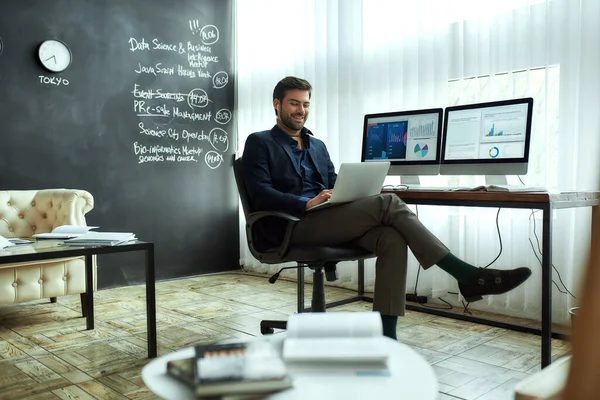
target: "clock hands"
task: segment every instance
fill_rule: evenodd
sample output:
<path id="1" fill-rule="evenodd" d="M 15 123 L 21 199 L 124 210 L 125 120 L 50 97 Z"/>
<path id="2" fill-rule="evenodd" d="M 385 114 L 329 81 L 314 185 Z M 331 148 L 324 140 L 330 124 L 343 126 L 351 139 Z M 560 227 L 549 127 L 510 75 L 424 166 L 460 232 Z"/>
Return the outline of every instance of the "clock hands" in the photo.
<path id="1" fill-rule="evenodd" d="M 62 72 L 70 65 L 72 56 L 70 50 L 67 45 L 59 40 L 50 39 L 42 42 L 39 47 L 38 52 L 38 59 L 44 68 L 45 68 L 52 72 Z"/>

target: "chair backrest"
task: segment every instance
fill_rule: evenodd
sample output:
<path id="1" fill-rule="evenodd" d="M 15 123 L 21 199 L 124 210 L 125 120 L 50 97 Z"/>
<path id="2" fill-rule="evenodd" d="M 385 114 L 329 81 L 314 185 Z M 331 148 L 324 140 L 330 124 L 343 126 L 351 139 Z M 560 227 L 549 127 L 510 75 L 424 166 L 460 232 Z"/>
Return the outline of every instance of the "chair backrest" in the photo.
<path id="1" fill-rule="evenodd" d="M 234 174 L 243 210 L 246 217 L 252 212 L 250 205 L 250 201 L 244 179 L 243 170 L 242 157 L 235 159 L 233 164 Z"/>

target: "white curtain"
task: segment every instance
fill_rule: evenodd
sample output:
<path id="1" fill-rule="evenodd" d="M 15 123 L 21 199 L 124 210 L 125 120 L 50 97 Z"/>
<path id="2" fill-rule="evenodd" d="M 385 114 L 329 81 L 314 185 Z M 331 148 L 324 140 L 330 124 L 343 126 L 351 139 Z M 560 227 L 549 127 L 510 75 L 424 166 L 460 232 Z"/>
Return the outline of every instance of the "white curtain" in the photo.
<path id="1" fill-rule="evenodd" d="M 360 160 L 363 116 L 368 113 L 438 107 L 528 96 L 534 97 L 533 129 L 529 174 L 519 177 L 528 185 L 545 186 L 552 190 L 572 190 L 595 189 L 599 180 L 600 114 L 600 1 L 596 0 L 438 0 L 294 0 L 237 0 L 237 115 L 239 138 L 238 154 L 242 153 L 245 140 L 250 133 L 271 128 L 275 122 L 272 104 L 272 89 L 281 78 L 292 75 L 307 79 L 314 87 L 307 127 L 326 143 L 335 165 Z M 498 217 L 504 251 L 494 265 L 501 269 L 528 265 L 533 271 L 533 276 L 517 290 L 472 304 L 469 308 L 539 319 L 541 268 L 535 234 L 541 239 L 541 213 L 503 209 Z M 422 221 L 458 256 L 475 265 L 485 266 L 496 257 L 500 249 L 495 221 L 497 209 L 420 206 L 417 210 Z M 575 292 L 589 246 L 590 210 L 554 212 L 553 261 L 562 281 L 571 292 Z M 460 304 L 456 282 L 437 267 L 419 273 L 418 293 Z M 556 271 L 554 277 L 553 318 L 558 322 L 567 322 L 567 309 L 578 302 L 567 295 Z M 262 265 L 251 256 L 246 245 L 243 215 L 240 215 L 241 262 L 245 269 L 265 273 L 274 273 L 280 266 Z M 482 176 L 422 176 L 422 184 L 473 185 L 485 183 Z M 340 286 L 356 287 L 356 262 L 339 265 Z M 414 291 L 419 265 L 411 255 L 408 268 L 408 291 Z M 368 261 L 366 283 L 372 285 L 374 278 L 374 262 Z"/>

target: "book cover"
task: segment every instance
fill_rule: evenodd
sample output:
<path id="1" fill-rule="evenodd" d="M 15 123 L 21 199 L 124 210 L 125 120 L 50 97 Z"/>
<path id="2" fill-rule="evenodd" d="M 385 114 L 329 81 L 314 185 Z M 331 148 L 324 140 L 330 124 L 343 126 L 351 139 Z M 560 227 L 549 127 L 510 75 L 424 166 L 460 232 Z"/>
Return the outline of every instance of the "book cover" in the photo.
<path id="1" fill-rule="evenodd" d="M 281 357 L 271 343 L 259 340 L 241 343 L 201 345 L 195 347 L 196 354 L 193 366 L 195 390 L 196 396 L 212 396 L 238 394 L 250 394 L 274 392 L 292 387 L 292 382 L 285 365 Z"/>
<path id="2" fill-rule="evenodd" d="M 195 357 L 188 358 L 168 361 L 167 364 L 167 373 L 173 377 L 188 385 L 189 387 L 193 388 L 195 384 L 194 377 L 194 365 Z"/>

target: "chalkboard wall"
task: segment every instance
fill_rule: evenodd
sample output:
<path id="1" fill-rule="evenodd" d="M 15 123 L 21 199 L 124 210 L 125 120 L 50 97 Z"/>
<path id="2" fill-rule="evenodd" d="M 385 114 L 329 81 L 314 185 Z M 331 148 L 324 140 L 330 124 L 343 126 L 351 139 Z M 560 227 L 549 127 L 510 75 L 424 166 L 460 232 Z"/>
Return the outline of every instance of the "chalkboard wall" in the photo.
<path id="1" fill-rule="evenodd" d="M 232 2 L 227 0 L 180 0 L 169 2 L 162 0 L 3 0 L 0 15 L 0 35 L 3 45 L 0 62 L 0 189 L 74 188 L 88 190 L 95 198 L 95 208 L 87 216 L 88 224 L 100 226 L 99 230 L 134 232 L 140 239 L 156 242 L 157 279 L 163 279 L 236 269 L 239 263 L 238 198 L 231 168 L 235 141 L 232 12 Z M 120 254 L 99 258 L 98 287 L 102 288 L 139 283 L 144 281 L 143 257 L 133 254 Z M 68 46 L 72 55 L 71 64 L 63 72 L 52 72 L 42 64 L 60 61 L 61 54 L 45 53 L 42 60 L 38 54 L 41 43 L 50 39 L 58 39 Z"/>

